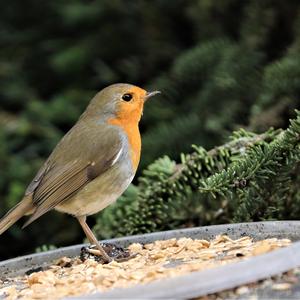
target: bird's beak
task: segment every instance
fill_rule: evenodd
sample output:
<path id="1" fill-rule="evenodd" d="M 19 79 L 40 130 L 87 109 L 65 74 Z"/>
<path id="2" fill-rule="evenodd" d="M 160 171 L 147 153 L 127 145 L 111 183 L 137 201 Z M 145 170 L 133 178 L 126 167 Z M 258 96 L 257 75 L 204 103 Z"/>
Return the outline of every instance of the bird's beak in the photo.
<path id="1" fill-rule="evenodd" d="M 149 99 L 151 97 L 161 93 L 160 91 L 154 91 L 150 92 L 147 92 L 145 97 L 145 101 Z"/>

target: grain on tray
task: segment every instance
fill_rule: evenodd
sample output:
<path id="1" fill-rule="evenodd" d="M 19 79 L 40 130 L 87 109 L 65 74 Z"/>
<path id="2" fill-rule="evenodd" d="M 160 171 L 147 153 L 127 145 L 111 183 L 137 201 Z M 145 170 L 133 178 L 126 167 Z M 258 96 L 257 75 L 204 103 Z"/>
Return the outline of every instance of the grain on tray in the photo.
<path id="1" fill-rule="evenodd" d="M 82 262 L 78 257 L 74 258 L 63 257 L 56 261 L 46 270 L 15 278 L 10 281 L 9 285 L 0 284 L 0 296 L 4 295 L 9 299 L 58 299 L 64 297 L 93 293 L 118 287 L 124 288 L 138 284 L 142 284 L 164 278 L 171 277 L 215 267 L 271 251 L 278 248 L 288 246 L 291 242 L 290 240 L 273 238 L 255 242 L 249 236 L 234 240 L 225 235 L 220 235 L 210 241 L 206 240 L 185 238 L 162 240 L 144 245 L 136 243 L 131 244 L 128 248 L 129 252 L 137 255 L 130 260 L 121 262 L 113 261 L 108 264 L 102 264 L 89 258 Z"/>

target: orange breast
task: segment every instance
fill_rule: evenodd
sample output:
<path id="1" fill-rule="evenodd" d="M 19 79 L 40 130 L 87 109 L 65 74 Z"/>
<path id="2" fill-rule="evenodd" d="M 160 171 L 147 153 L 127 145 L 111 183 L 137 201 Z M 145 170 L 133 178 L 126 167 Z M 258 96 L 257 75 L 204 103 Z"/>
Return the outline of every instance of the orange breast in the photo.
<path id="1" fill-rule="evenodd" d="M 130 155 L 134 171 L 136 171 L 140 160 L 141 148 L 141 139 L 139 130 L 138 125 L 142 115 L 144 102 L 146 94 L 146 91 L 138 87 L 134 87 L 126 92 L 133 94 L 133 99 L 129 102 L 123 101 L 119 103 L 116 112 L 116 117 L 108 120 L 108 124 L 117 125 L 123 129 L 128 138 L 130 150 Z"/>
<path id="2" fill-rule="evenodd" d="M 112 125 L 116 125 L 122 128 L 127 136 L 129 143 L 130 150 L 130 154 L 132 165 L 134 169 L 134 171 L 136 171 L 140 160 L 141 148 L 141 139 L 139 130 L 137 122 L 132 122 L 126 123 L 128 122 L 123 122 L 122 119 L 117 118 L 113 118 L 108 120 L 108 123 Z"/>

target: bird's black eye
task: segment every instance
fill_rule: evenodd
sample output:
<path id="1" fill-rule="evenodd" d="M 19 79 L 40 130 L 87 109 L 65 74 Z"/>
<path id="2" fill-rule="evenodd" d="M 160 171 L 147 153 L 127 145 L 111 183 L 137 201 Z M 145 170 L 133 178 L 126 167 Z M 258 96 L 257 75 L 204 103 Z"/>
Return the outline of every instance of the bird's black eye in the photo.
<path id="1" fill-rule="evenodd" d="M 122 98 L 123 100 L 128 102 L 129 101 L 132 99 L 132 94 L 127 93 L 123 95 Z"/>

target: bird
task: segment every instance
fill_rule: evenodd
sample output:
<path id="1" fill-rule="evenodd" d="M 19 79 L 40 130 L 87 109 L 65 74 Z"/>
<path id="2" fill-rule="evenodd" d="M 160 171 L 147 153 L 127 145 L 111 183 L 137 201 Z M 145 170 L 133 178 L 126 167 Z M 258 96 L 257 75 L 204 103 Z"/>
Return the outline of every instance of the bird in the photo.
<path id="1" fill-rule="evenodd" d="M 116 201 L 127 188 L 133 179 L 137 170 L 140 159 L 141 149 L 141 138 L 139 130 L 139 123 L 143 113 L 144 103 L 151 97 L 160 93 L 160 91 L 148 92 L 144 89 L 134 85 L 125 83 L 117 83 L 106 87 L 96 94 L 75 124 L 58 143 L 48 158 L 39 170 L 27 188 L 21 201 L 4 215 L 0 222 L 0 235 L 21 218 L 25 215 L 31 215 L 22 228 L 27 226 L 50 210 L 54 209 L 60 212 L 70 214 L 77 219 L 90 243 L 95 245 L 100 252 L 105 262 L 111 262 L 111 258 L 105 251 L 86 222 L 86 217 L 95 214 Z"/>

